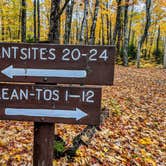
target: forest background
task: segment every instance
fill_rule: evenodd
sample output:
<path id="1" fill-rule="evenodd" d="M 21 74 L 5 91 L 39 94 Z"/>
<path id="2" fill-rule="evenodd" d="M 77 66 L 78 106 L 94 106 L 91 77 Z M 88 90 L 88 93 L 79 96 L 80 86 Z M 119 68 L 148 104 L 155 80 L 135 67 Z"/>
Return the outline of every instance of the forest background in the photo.
<path id="1" fill-rule="evenodd" d="M 136 64 L 139 68 L 141 63 L 143 67 L 146 67 L 157 64 L 164 64 L 164 48 L 166 51 L 166 0 L 104 0 L 51 0 L 0 0 L 0 42 L 47 42 L 48 40 L 52 42 L 57 42 L 61 44 L 86 44 L 109 45 L 116 45 L 117 49 L 117 62 L 126 66 L 137 63 Z"/>

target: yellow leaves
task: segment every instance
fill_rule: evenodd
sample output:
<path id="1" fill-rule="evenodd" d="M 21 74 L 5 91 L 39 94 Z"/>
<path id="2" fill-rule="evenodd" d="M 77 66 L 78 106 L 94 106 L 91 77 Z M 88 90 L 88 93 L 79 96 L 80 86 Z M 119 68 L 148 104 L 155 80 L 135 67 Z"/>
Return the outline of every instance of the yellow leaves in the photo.
<path id="1" fill-rule="evenodd" d="M 103 148 L 105 149 L 103 149 L 105 153 L 109 151 L 109 149 L 105 147 Z"/>
<path id="2" fill-rule="evenodd" d="M 7 145 L 7 141 L 4 139 L 0 139 L 0 147 L 5 146 Z"/>
<path id="3" fill-rule="evenodd" d="M 53 162 L 53 166 L 57 166 L 58 163 L 55 159 Z"/>
<path id="4" fill-rule="evenodd" d="M 153 166 L 157 166 L 156 162 L 151 158 L 150 157 L 146 157 L 145 160 L 146 165 L 147 164 L 151 164 Z"/>
<path id="5" fill-rule="evenodd" d="M 139 141 L 140 144 L 145 145 L 149 145 L 153 143 L 151 139 L 152 138 L 147 138 L 149 137 L 141 139 Z"/>
<path id="6" fill-rule="evenodd" d="M 17 155 L 13 157 L 14 160 L 21 161 L 21 156 L 19 155 Z"/>
<path id="7" fill-rule="evenodd" d="M 147 152 L 146 152 L 143 148 L 141 152 L 144 159 L 144 161 L 146 165 L 151 164 L 152 166 L 156 166 L 156 162 L 154 160 L 151 156 L 151 154 Z"/>

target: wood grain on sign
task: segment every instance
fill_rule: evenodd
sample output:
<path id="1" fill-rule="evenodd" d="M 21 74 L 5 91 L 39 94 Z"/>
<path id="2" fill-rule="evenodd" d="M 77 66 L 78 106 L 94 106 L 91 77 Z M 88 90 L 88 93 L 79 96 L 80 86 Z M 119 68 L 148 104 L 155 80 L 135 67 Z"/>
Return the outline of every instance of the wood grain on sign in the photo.
<path id="1" fill-rule="evenodd" d="M 56 122 L 61 123 L 80 124 L 84 124 L 95 125 L 99 124 L 100 120 L 101 96 L 101 88 L 94 88 L 88 87 L 90 88 L 78 87 L 57 86 L 49 85 L 24 85 L 0 84 L 0 108 L 1 106 L 0 115 L 0 120 L 21 120 L 25 121 L 46 122 Z"/>
<path id="2" fill-rule="evenodd" d="M 22 82 L 45 83 L 63 83 L 67 84 L 74 83 L 72 84 L 107 85 L 113 85 L 114 71 L 115 47 L 111 46 L 92 46 L 70 45 L 41 44 L 27 44 L 5 43 L 0 43 L 0 59 L 1 63 L 0 68 L 0 78 L 1 82 Z"/>

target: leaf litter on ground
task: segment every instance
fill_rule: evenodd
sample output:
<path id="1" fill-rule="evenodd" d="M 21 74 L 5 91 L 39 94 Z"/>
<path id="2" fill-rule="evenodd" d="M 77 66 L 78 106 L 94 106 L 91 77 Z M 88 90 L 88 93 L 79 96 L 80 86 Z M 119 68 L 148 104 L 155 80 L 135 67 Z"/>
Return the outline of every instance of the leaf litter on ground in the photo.
<path id="1" fill-rule="evenodd" d="M 100 127 L 101 131 L 97 131 L 94 136 L 89 142 L 88 146 L 82 145 L 77 151 L 76 156 L 71 163 L 66 156 L 53 161 L 53 165 L 66 166 L 64 165 L 79 166 L 87 165 L 98 166 L 156 166 L 165 166 L 166 160 L 166 70 L 157 68 L 136 69 L 135 67 L 128 67 L 116 66 L 114 86 L 108 87 L 103 87 L 102 105 L 105 109 L 109 109 L 109 116 Z M 33 123 L 29 122 L 7 121 L 0 121 L 0 165 L 5 166 L 32 166 L 33 144 Z M 68 147 L 72 146 L 72 141 L 77 134 L 81 132 L 86 126 L 56 124 L 56 134 L 62 137 Z M 83 137 L 85 141 L 89 138 Z"/>

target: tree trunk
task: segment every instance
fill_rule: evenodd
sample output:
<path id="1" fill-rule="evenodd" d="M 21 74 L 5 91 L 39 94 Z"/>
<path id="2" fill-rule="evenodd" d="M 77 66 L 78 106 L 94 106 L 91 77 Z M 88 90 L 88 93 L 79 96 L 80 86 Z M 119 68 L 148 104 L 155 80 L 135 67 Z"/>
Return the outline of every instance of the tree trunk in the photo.
<path id="1" fill-rule="evenodd" d="M 116 21 L 113 35 L 113 44 L 117 43 L 116 42 L 117 35 L 120 30 L 121 32 L 121 13 L 122 9 L 121 4 L 122 0 L 116 0 L 117 4 L 117 10 L 116 17 Z"/>
<path id="2" fill-rule="evenodd" d="M 74 0 L 71 0 L 69 4 L 67 5 L 66 12 L 66 18 L 65 27 L 64 42 L 65 44 L 69 44 L 71 30 L 72 16 L 74 4 Z"/>
<path id="3" fill-rule="evenodd" d="M 124 37 L 123 46 L 123 64 L 124 66 L 128 66 L 128 14 L 129 0 L 125 0 L 125 4 L 124 19 L 124 28 L 123 39 Z"/>
<path id="4" fill-rule="evenodd" d="M 99 0 L 96 0 L 95 7 L 94 15 L 91 28 L 90 33 L 90 38 L 89 42 L 91 45 L 95 44 L 95 32 L 97 19 L 98 15 L 99 5 Z"/>
<path id="5" fill-rule="evenodd" d="M 142 37 L 138 38 L 138 42 L 137 55 L 137 68 L 140 68 L 140 62 L 141 48 L 141 39 L 140 38 Z"/>
<path id="6" fill-rule="evenodd" d="M 163 66 L 165 70 L 166 68 L 166 38 L 165 36 L 164 49 L 164 53 Z"/>
<path id="7" fill-rule="evenodd" d="M 157 63 L 159 63 L 160 59 L 159 55 L 160 56 L 159 54 L 161 53 L 159 52 L 160 50 L 159 49 L 160 35 L 160 25 L 158 28 L 157 40 L 156 43 L 156 47 L 155 58 Z"/>
<path id="8" fill-rule="evenodd" d="M 18 40 L 20 40 L 21 32 L 21 26 L 22 12 L 22 8 L 21 3 L 20 1 L 20 5 L 19 8 L 20 6 L 19 11 L 19 16 L 18 23 L 19 21 L 18 27 L 18 31 L 17 36 Z"/>
<path id="9" fill-rule="evenodd" d="M 101 26 L 102 38 L 102 45 L 105 45 L 105 40 L 104 27 L 104 16 L 105 15 L 101 14 L 101 22 L 102 28 Z"/>
<path id="10" fill-rule="evenodd" d="M 38 32 L 37 35 L 37 41 L 40 41 L 40 0 L 37 0 L 37 16 L 38 20 L 37 27 L 38 31 L 36 32 Z"/>
<path id="11" fill-rule="evenodd" d="M 107 45 L 111 44 L 110 43 L 111 38 L 110 40 L 111 35 L 110 33 L 111 31 L 111 26 L 110 28 L 111 22 L 110 24 L 111 21 L 109 19 L 109 14 L 106 15 L 107 27 Z M 109 9 L 109 0 L 106 4 L 106 8 L 108 12 Z"/>
<path id="12" fill-rule="evenodd" d="M 83 42 L 86 43 L 86 37 L 85 37 L 87 34 L 87 27 L 88 25 L 87 24 L 88 20 L 87 22 L 88 16 L 88 6 L 89 0 L 84 0 L 84 14 L 81 26 L 80 39 L 80 43 L 83 44 Z"/>
<path id="13" fill-rule="evenodd" d="M 59 39 L 60 27 L 60 21 L 57 16 L 59 13 L 60 0 L 52 0 L 51 3 L 51 9 L 50 18 L 50 22 L 49 37 L 49 41 L 56 43 L 59 43 Z"/>
<path id="14" fill-rule="evenodd" d="M 2 26 L 1 33 L 1 37 L 2 35 L 1 40 L 3 41 L 6 39 L 4 37 L 5 33 L 4 20 L 3 12 L 4 11 L 0 10 L 2 18 L 1 16 L 1 28 Z"/>
<path id="15" fill-rule="evenodd" d="M 151 23 L 151 9 L 150 11 L 151 7 L 151 0 L 146 0 L 146 22 L 143 35 L 141 37 L 139 43 L 138 41 L 139 45 L 138 43 L 137 55 L 138 57 L 137 58 L 136 65 L 137 63 L 137 68 L 140 68 L 140 58 L 141 54 L 140 56 L 142 46 L 148 34 L 148 31 L 150 27 Z"/>
<path id="16" fill-rule="evenodd" d="M 134 11 L 134 3 L 131 10 L 131 13 L 129 25 L 129 29 L 128 40 L 128 44 L 130 43 L 131 33 L 131 28 L 132 30 L 131 26 L 132 28 L 133 17 L 134 13 L 133 15 Z"/>
<path id="17" fill-rule="evenodd" d="M 22 13 L 21 27 L 22 32 L 21 30 L 21 40 L 22 42 L 26 42 L 26 0 L 22 0 L 22 7 L 21 5 Z"/>
<path id="18" fill-rule="evenodd" d="M 34 14 L 33 12 L 34 16 L 33 14 L 34 24 L 34 42 L 36 42 L 36 0 L 34 0 Z"/>

